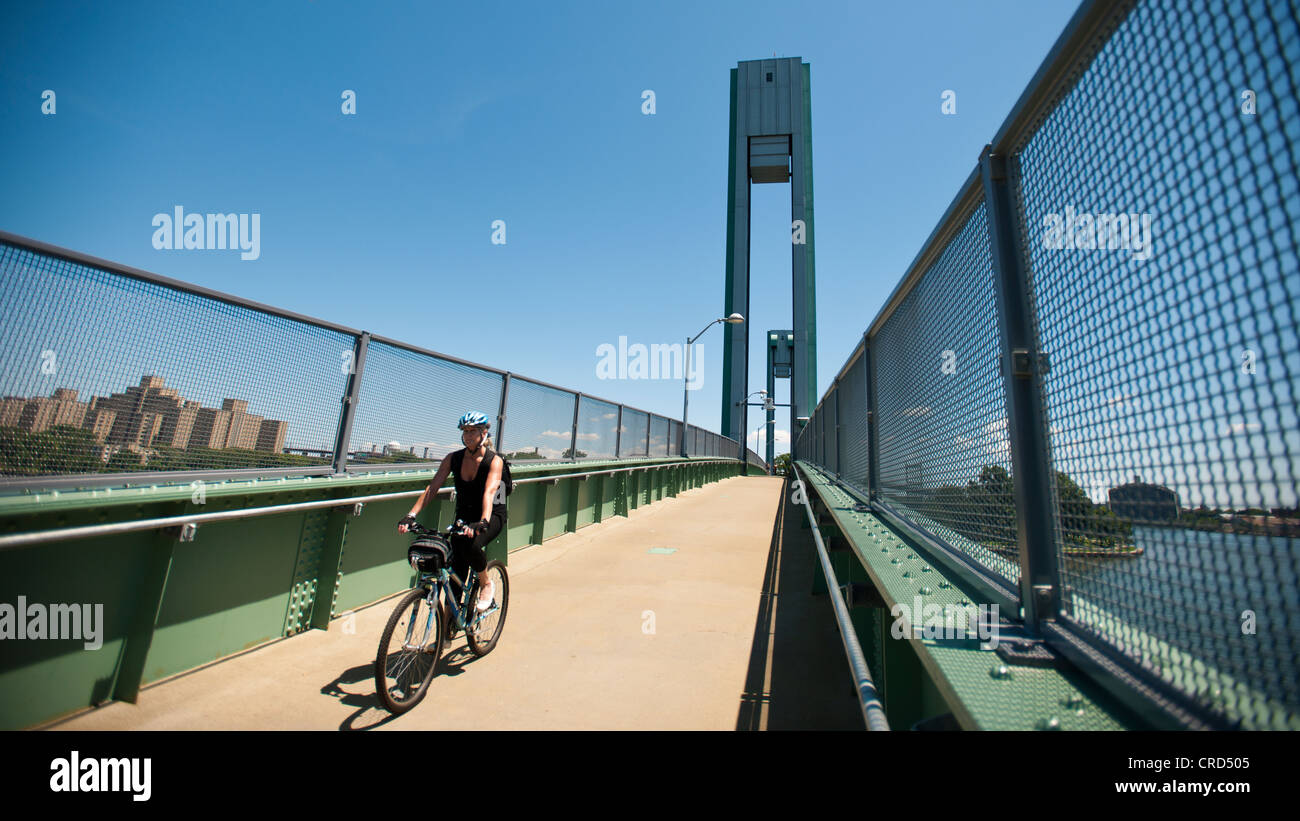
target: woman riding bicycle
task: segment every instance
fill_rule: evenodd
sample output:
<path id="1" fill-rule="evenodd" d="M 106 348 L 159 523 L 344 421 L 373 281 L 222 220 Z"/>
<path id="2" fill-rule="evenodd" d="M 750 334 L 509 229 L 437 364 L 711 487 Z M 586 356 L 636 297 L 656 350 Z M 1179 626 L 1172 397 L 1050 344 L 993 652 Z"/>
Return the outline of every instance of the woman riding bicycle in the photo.
<path id="1" fill-rule="evenodd" d="M 472 411 L 462 416 L 458 422 L 465 448 L 451 453 L 444 457 L 436 474 L 423 494 L 418 498 L 407 517 L 412 520 L 443 485 L 449 473 L 454 475 L 456 494 L 456 518 L 470 523 L 450 538 L 453 551 L 452 568 L 459 578 L 465 579 L 468 565 L 472 564 L 477 574 L 484 571 L 487 561 L 483 548 L 500 533 L 506 523 L 506 508 L 502 483 L 503 460 L 491 451 L 490 422 L 484 414 Z M 480 589 L 475 609 L 482 611 L 490 607 L 496 592 L 494 583 L 490 580 Z M 409 531 L 404 518 L 397 526 L 400 533 Z"/>

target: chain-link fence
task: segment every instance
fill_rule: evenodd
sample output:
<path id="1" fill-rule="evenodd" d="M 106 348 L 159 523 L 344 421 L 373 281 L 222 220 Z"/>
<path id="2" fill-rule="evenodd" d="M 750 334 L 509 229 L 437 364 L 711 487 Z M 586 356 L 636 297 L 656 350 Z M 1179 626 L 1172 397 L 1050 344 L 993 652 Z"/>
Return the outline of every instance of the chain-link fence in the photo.
<path id="1" fill-rule="evenodd" d="M 682 456 L 681 422 L 433 352 L 3 233 L 0 244 L 0 487 L 20 491 L 43 487 L 71 487 L 201 478 L 311 475 L 429 465 L 462 446 L 456 422 L 466 410 L 478 410 L 493 420 L 494 447 L 512 461 L 556 462 Z M 685 454 L 739 459 L 739 443 L 690 424 Z"/>
<path id="2" fill-rule="evenodd" d="M 1213 726 L 1300 728 L 1300 516 L 1296 502 L 1300 476 L 1300 308 L 1300 31 L 1294 2 L 1085 2 L 849 361 L 795 440 L 796 458 L 816 463 L 904 527 L 979 568 L 989 591 L 1013 589 L 1049 645 L 1079 661 L 1072 647 L 1090 644 L 1120 663 L 1089 670 L 1134 704 L 1151 694 L 1168 712 Z"/>
<path id="3" fill-rule="evenodd" d="M 128 472 L 275 469 L 328 472 L 334 450 L 340 398 L 346 385 L 355 338 L 350 330 L 226 300 L 201 289 L 180 289 L 163 280 L 125 275 L 113 270 L 4 240 L 0 252 L 0 475 L 13 476 Z"/>

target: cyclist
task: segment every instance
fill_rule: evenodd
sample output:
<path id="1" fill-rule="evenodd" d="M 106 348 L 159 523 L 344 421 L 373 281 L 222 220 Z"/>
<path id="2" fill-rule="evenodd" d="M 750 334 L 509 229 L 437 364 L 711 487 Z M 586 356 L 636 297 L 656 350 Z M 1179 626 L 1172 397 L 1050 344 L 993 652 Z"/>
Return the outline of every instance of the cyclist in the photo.
<path id="1" fill-rule="evenodd" d="M 505 495 L 501 480 L 504 461 L 491 450 L 490 422 L 482 412 L 470 411 L 463 415 L 458 423 L 464 448 L 444 457 L 435 476 L 398 527 L 399 532 L 408 532 L 407 522 L 413 520 L 426 503 L 436 495 L 450 472 L 454 477 L 456 492 L 456 518 L 469 523 L 450 539 L 453 550 L 452 568 L 460 579 L 466 579 L 468 565 L 472 565 L 477 573 L 483 573 L 487 562 L 483 547 L 494 539 L 502 530 L 506 521 Z M 489 579 L 487 585 L 480 587 L 476 607 L 480 612 L 490 607 L 496 592 L 494 582 Z"/>

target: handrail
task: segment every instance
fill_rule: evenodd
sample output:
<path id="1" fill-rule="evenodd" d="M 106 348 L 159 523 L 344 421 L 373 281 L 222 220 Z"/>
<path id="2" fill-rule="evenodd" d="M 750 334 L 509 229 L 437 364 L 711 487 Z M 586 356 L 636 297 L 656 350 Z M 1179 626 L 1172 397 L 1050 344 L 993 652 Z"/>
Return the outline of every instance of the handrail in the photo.
<path id="1" fill-rule="evenodd" d="M 94 537 L 216 521 L 246 518 L 319 508 L 342 507 L 353 504 L 420 496 L 428 489 L 347 497 L 199 514 L 187 514 L 143 520 L 81 526 L 0 536 L 0 551 L 44 543 Z M 648 470 L 688 463 L 681 462 L 661 465 L 644 465 L 542 477 L 530 477 L 514 481 L 515 485 L 539 482 L 552 482 L 565 478 L 583 477 L 637 470 Z M 698 460 L 689 464 L 729 463 L 739 460 L 725 459 Z M 450 494 L 455 487 L 443 486 L 434 495 Z"/>
<path id="2" fill-rule="evenodd" d="M 886 731 L 890 729 L 872 677 L 843 599 L 839 585 L 812 511 L 811 498 L 805 489 L 802 503 L 809 521 L 823 571 L 825 576 L 832 605 L 842 641 L 854 679 L 855 688 L 865 722 L 868 730 Z M 808 487 L 800 474 L 796 465 L 792 462 L 791 469 L 802 488 Z"/>

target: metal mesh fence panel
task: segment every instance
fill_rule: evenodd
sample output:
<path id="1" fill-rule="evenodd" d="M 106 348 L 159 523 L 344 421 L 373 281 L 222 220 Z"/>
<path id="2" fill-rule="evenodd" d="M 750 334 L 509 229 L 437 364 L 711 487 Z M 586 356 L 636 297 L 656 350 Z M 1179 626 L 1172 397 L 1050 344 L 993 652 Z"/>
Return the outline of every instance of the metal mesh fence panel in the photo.
<path id="1" fill-rule="evenodd" d="M 826 411 L 826 405 L 816 409 L 816 464 L 826 466 Z"/>
<path id="2" fill-rule="evenodd" d="M 807 452 L 803 457 L 814 464 L 820 463 L 820 454 L 818 448 L 818 438 L 817 433 L 819 422 L 819 413 L 815 409 L 810 416 L 807 424 L 808 440 Z"/>
<path id="3" fill-rule="evenodd" d="M 955 234 L 871 340 L 876 352 L 880 487 L 881 496 L 906 517 L 1007 580 L 1018 580 L 1016 526 L 1002 374 L 998 364 L 999 344 L 995 291 L 984 202 L 980 199 Z"/>
<path id="4" fill-rule="evenodd" d="M 6 243 L 0 245 L 0 475 L 22 476 L 226 469 L 317 468 L 330 464 L 354 336 Z"/>
<path id="5" fill-rule="evenodd" d="M 666 418 L 658 416 L 650 416 L 649 456 L 666 456 L 670 454 L 669 424 Z"/>
<path id="6" fill-rule="evenodd" d="M 439 461 L 445 454 L 463 448 L 457 422 L 464 413 L 474 409 L 495 420 L 504 382 L 503 377 L 497 373 L 442 359 L 387 343 L 371 340 L 363 367 L 359 397 L 349 447 L 349 465 Z"/>
<path id="7" fill-rule="evenodd" d="M 621 434 L 619 452 L 620 458 L 642 458 L 648 455 L 647 444 L 647 432 L 649 420 L 649 415 L 645 412 L 624 408 L 623 413 L 623 430 Z"/>
<path id="8" fill-rule="evenodd" d="M 582 395 L 580 404 L 577 441 L 578 459 L 613 459 L 615 454 L 618 412 L 618 406 Z"/>
<path id="9" fill-rule="evenodd" d="M 856 360 L 851 362 L 839 384 L 840 436 L 841 440 L 840 451 L 843 463 L 839 467 L 842 480 L 864 493 L 868 491 L 869 462 L 866 393 L 866 352 L 861 348 Z"/>
<path id="10" fill-rule="evenodd" d="M 572 440 L 575 394 L 531 382 L 512 374 L 507 401 L 507 443 L 509 450 L 502 455 L 513 461 L 523 460 L 558 461 L 568 458 Z"/>
<path id="11" fill-rule="evenodd" d="M 1212 8 L 1167 0 L 1137 3 L 1019 147 L 1014 170 L 1040 340 L 1051 361 L 1044 387 L 1057 489 L 1065 605 L 1075 618 L 1203 703 L 1256 727 L 1283 726 L 1300 711 L 1300 528 L 1296 512 L 1300 467 L 1298 304 L 1300 300 L 1300 110 L 1300 35 L 1294 3 L 1226 2 Z"/>
<path id="12" fill-rule="evenodd" d="M 838 420 L 836 404 L 838 389 L 833 385 L 827 396 L 823 409 L 826 416 L 825 426 L 827 439 L 826 448 L 826 464 L 833 473 L 839 473 L 838 454 L 839 439 L 838 432 Z"/>

